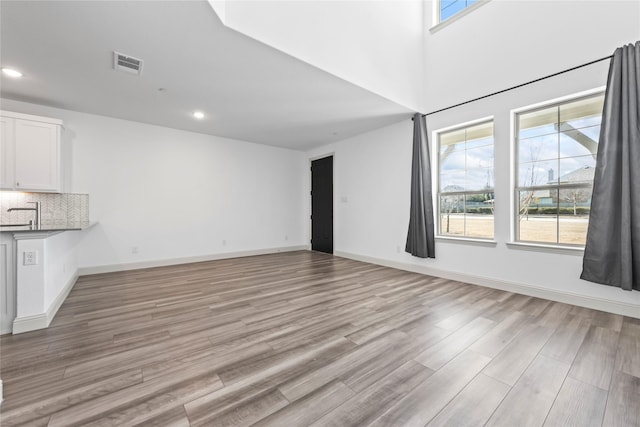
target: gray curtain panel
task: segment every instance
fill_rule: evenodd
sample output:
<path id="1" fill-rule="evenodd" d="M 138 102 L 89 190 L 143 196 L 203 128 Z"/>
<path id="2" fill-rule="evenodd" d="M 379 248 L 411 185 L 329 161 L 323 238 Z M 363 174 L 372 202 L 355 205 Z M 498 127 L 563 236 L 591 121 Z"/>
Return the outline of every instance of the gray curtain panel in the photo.
<path id="1" fill-rule="evenodd" d="M 434 221 L 434 217 L 432 200 L 431 171 L 426 124 L 425 118 L 417 112 L 413 117 L 414 125 L 411 184 L 411 200 L 409 225 L 405 251 L 417 257 L 424 258 L 435 258 Z"/>
<path id="2" fill-rule="evenodd" d="M 640 290 L 640 113 L 639 109 L 640 95 L 640 42 L 616 49 L 610 64 L 598 150 L 589 224 L 583 262 L 582 279 L 627 290 Z"/>

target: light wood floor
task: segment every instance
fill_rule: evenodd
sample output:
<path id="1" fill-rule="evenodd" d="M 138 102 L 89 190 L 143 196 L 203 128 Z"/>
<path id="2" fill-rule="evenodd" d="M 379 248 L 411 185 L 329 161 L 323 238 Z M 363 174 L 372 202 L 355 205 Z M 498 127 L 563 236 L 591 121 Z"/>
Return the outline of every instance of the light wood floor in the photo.
<path id="1" fill-rule="evenodd" d="M 522 426 L 640 426 L 640 320 L 320 254 L 302 251 L 297 252 L 81 277 L 48 330 L 1 337 L 1 369 L 5 398 L 2 408 L 2 426 L 20 425 L 81 426 L 97 425 L 248 426 L 452 426 L 475 425 Z"/>

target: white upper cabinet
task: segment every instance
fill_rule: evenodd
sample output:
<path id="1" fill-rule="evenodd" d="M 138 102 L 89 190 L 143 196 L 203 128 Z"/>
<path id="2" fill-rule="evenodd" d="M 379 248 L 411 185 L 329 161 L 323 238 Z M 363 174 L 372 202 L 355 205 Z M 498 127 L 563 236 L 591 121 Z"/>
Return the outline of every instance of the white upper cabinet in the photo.
<path id="1" fill-rule="evenodd" d="M 42 191 L 53 192 L 60 192 L 60 131 L 62 123 L 60 120 L 1 111 L 0 150 L 2 170 L 1 175 L 1 186 L 3 190 Z"/>

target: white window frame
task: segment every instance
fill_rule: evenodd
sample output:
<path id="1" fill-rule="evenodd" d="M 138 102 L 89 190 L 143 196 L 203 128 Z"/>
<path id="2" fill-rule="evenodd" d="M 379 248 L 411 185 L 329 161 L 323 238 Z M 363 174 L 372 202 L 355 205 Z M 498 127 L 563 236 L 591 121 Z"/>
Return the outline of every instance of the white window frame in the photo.
<path id="1" fill-rule="evenodd" d="M 434 167 L 432 174 L 432 179 L 433 183 L 432 187 L 434 212 L 437 217 L 435 224 L 436 230 L 435 237 L 439 240 L 443 240 L 458 241 L 494 244 L 496 243 L 495 236 L 496 232 L 495 221 L 495 210 L 494 213 L 494 221 L 493 238 L 487 238 L 468 236 L 441 234 L 440 195 L 440 134 L 458 130 L 489 122 L 494 123 L 494 139 L 493 143 L 494 159 L 494 164 L 493 168 L 495 177 L 495 122 L 493 115 L 484 117 L 438 129 L 432 132 L 432 141 L 436 141 L 432 150 L 432 163 Z M 495 199 L 495 179 L 494 177 L 494 187 L 493 191 Z M 477 191 L 468 191 L 468 193 L 473 193 Z"/>
<path id="2" fill-rule="evenodd" d="M 560 243 L 522 241 L 518 240 L 519 204 L 518 183 L 518 114 L 563 104 L 589 97 L 604 94 L 607 86 L 599 87 L 529 105 L 517 108 L 510 111 L 510 127 L 512 136 L 510 146 L 510 222 L 510 241 L 506 243 L 509 246 L 527 248 L 538 251 L 561 253 L 572 253 L 581 254 L 584 250 L 584 245 L 576 245 Z"/>

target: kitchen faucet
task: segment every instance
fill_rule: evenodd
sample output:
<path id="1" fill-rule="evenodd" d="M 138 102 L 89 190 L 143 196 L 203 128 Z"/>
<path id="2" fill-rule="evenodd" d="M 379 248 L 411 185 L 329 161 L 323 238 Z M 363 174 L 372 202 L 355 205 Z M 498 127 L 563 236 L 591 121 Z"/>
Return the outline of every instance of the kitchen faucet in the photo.
<path id="1" fill-rule="evenodd" d="M 16 211 L 35 211 L 35 220 L 30 221 L 33 227 L 34 225 L 36 230 L 38 230 L 41 228 L 41 219 L 40 210 L 41 206 L 40 202 L 35 201 L 37 202 L 25 202 L 27 203 L 31 203 L 35 204 L 35 208 L 19 207 L 11 208 L 7 209 L 7 212 Z"/>

